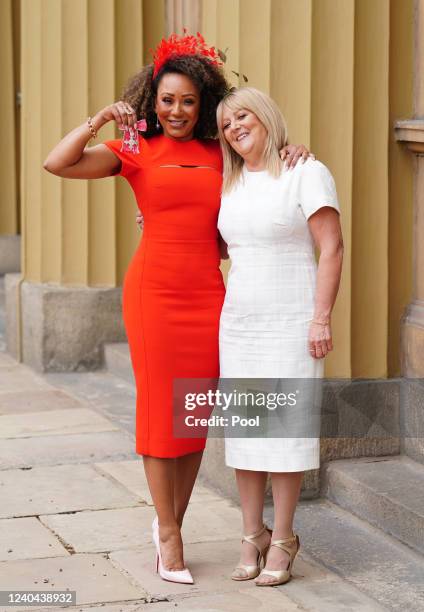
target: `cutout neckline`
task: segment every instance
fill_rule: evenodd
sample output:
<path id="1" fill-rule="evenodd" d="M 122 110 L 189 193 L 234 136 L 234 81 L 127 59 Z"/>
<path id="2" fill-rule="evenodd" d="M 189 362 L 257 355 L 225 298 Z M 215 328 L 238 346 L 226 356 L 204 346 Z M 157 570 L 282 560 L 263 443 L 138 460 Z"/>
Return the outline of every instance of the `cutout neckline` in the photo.
<path id="1" fill-rule="evenodd" d="M 164 164 L 159 166 L 160 167 L 182 168 L 200 168 L 211 169 L 215 170 L 215 168 L 211 166 L 205 165 L 201 165 L 181 164 Z"/>

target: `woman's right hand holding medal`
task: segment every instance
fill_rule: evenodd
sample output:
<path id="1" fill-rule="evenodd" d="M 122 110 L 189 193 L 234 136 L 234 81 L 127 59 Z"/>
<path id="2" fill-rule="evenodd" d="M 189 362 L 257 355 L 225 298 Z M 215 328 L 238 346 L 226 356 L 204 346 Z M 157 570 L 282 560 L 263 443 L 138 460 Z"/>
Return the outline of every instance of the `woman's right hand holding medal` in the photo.
<path id="1" fill-rule="evenodd" d="M 52 149 L 44 162 L 43 167 L 51 173 L 64 178 L 93 179 L 111 176 L 120 170 L 120 159 L 103 144 L 92 146 L 87 146 L 88 142 L 97 136 L 98 129 L 110 121 L 114 121 L 125 134 L 134 127 L 137 122 L 137 116 L 131 105 L 123 101 L 119 101 L 105 107 L 69 133 Z M 133 152 L 135 147 L 131 142 Z"/>
<path id="2" fill-rule="evenodd" d="M 115 121 L 119 129 L 133 128 L 137 121 L 136 111 L 127 102 L 121 101 L 116 102 L 107 106 L 97 113 L 95 117 L 92 120 L 96 129 L 99 129 L 101 126 L 110 121 Z"/>

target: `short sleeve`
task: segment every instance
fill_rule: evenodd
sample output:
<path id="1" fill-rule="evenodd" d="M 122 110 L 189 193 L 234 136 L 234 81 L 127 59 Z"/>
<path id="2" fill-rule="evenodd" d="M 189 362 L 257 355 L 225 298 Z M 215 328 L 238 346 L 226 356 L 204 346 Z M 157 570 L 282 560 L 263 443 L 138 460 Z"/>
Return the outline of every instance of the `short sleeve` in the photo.
<path id="1" fill-rule="evenodd" d="M 303 165 L 301 169 L 301 174 L 298 187 L 298 200 L 307 220 L 308 218 L 322 207 L 329 206 L 333 208 L 340 214 L 340 208 L 338 200 L 334 178 L 326 166 L 317 160 L 308 159 Z"/>
<path id="2" fill-rule="evenodd" d="M 120 171 L 115 173 L 114 176 L 122 176 L 127 178 L 136 171 L 140 169 L 140 165 L 137 160 L 139 154 L 135 154 L 130 152 L 121 151 L 122 142 L 119 138 L 115 140 L 105 141 L 103 144 L 107 146 L 121 161 L 121 167 Z"/>

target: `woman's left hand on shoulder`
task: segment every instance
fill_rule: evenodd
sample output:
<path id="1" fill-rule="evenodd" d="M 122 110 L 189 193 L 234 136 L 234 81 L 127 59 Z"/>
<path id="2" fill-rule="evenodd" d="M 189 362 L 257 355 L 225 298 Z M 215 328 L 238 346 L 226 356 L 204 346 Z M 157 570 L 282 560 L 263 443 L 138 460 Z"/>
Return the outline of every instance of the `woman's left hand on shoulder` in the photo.
<path id="1" fill-rule="evenodd" d="M 303 164 L 309 157 L 315 161 L 315 155 L 308 150 L 304 145 L 287 145 L 280 150 L 280 154 L 281 158 L 285 163 L 287 169 L 294 168 L 301 157 Z"/>
<path id="2" fill-rule="evenodd" d="M 320 359 L 325 357 L 333 348 L 331 326 L 330 322 L 324 325 L 316 322 L 311 322 L 309 330 L 308 341 L 308 349 L 310 354 L 313 358 Z"/>
<path id="3" fill-rule="evenodd" d="M 143 230 L 144 226 L 144 218 L 140 210 L 138 210 L 136 214 L 136 222 L 140 230 Z"/>

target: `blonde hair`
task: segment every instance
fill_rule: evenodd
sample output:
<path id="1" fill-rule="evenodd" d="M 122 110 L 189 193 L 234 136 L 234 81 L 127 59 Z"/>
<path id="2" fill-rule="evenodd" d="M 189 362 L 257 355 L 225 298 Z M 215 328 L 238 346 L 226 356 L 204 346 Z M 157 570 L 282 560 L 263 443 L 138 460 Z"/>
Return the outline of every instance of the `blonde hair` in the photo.
<path id="1" fill-rule="evenodd" d="M 223 193 L 230 191 L 240 178 L 244 162 L 243 158 L 230 146 L 225 137 L 222 125 L 222 119 L 224 106 L 234 112 L 243 109 L 254 113 L 267 131 L 267 138 L 264 150 L 265 167 L 272 176 L 278 177 L 282 170 L 283 164 L 279 152 L 287 143 L 287 129 L 286 122 L 280 110 L 274 100 L 264 93 L 252 87 L 244 87 L 240 88 L 234 88 L 222 99 L 217 108 L 217 115 L 218 133 L 223 155 Z"/>

